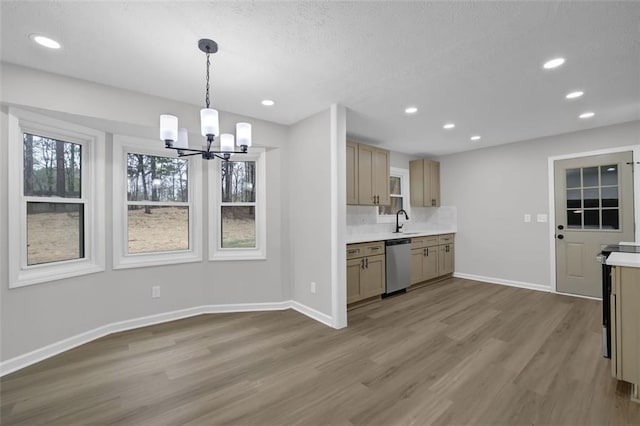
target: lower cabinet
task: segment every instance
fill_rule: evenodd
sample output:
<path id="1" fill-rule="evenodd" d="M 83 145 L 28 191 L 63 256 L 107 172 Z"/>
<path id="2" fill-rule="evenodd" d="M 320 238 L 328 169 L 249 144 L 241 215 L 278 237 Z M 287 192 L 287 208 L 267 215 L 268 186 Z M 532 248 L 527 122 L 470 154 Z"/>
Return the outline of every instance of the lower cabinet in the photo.
<path id="1" fill-rule="evenodd" d="M 428 247 L 412 249 L 412 257 L 411 284 L 414 284 L 434 278 L 438 276 L 439 256 L 438 255 L 438 246 L 434 246 Z"/>
<path id="2" fill-rule="evenodd" d="M 439 235 L 441 236 L 421 237 L 412 239 L 411 279 L 411 285 L 430 280 L 438 277 L 454 273 L 454 253 L 453 234 Z"/>
<path id="3" fill-rule="evenodd" d="M 386 281 L 386 262 L 384 252 L 384 242 L 379 242 L 375 243 L 355 244 L 347 246 L 347 304 L 357 302 L 372 297 L 378 296 L 384 293 Z"/>
<path id="4" fill-rule="evenodd" d="M 452 274 L 454 271 L 454 261 L 453 244 L 448 244 L 439 246 L 438 247 L 438 275 Z"/>
<path id="5" fill-rule="evenodd" d="M 640 311 L 638 307 L 640 303 L 640 268 L 614 266 L 611 273 L 612 279 L 611 306 L 611 364 L 613 377 L 633 384 L 634 399 L 640 397 Z"/>

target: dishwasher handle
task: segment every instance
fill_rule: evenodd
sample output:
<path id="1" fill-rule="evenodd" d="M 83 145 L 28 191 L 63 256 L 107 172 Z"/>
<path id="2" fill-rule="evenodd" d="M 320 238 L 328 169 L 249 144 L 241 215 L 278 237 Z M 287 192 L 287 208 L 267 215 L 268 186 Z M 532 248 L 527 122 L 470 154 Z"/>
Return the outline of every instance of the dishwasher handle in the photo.
<path id="1" fill-rule="evenodd" d="M 398 239 L 386 240 L 385 245 L 387 246 L 391 246 L 405 244 L 410 244 L 411 242 L 411 238 L 400 238 Z"/>

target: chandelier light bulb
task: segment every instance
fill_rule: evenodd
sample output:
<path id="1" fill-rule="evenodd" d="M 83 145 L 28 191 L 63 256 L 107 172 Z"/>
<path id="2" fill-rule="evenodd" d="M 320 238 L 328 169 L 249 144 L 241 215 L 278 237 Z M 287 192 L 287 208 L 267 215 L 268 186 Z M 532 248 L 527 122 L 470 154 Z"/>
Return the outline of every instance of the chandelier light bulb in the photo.
<path id="1" fill-rule="evenodd" d="M 226 152 L 233 152 L 234 150 L 234 135 L 226 133 L 220 135 L 220 143 L 221 151 Z"/>
<path id="2" fill-rule="evenodd" d="M 160 117 L 160 139 L 166 142 L 173 142 L 177 140 L 178 136 L 178 118 L 175 116 L 167 114 L 162 114 Z"/>
<path id="3" fill-rule="evenodd" d="M 250 147 L 252 142 L 252 134 L 251 123 L 240 122 L 236 124 L 236 135 L 237 145 L 241 147 L 243 146 Z"/>
<path id="4" fill-rule="evenodd" d="M 201 131 L 202 135 L 206 137 L 210 135 L 216 136 L 219 135 L 219 122 L 218 111 L 214 109 L 208 108 L 202 108 L 201 111 Z"/>
<path id="5" fill-rule="evenodd" d="M 174 149 L 175 148 L 184 149 L 188 148 L 188 130 L 185 128 L 179 128 L 177 141 L 173 144 Z"/>

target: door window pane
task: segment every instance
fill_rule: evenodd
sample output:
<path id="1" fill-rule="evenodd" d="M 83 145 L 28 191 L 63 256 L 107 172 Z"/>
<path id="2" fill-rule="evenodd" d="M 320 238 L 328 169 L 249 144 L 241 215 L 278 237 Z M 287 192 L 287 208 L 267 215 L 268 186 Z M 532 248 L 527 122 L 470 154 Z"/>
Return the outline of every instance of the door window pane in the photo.
<path id="1" fill-rule="evenodd" d="M 615 230 L 619 229 L 619 209 L 603 209 L 602 212 L 602 228 L 605 229 Z"/>
<path id="2" fill-rule="evenodd" d="M 27 202 L 27 265 L 32 265 L 62 261 L 84 258 L 84 204 L 67 203 Z"/>
<path id="3" fill-rule="evenodd" d="M 171 202 L 188 202 L 188 161 L 184 159 L 133 153 L 127 153 L 127 175 L 128 179 L 127 196 L 127 201 L 148 201 Z"/>
<path id="4" fill-rule="evenodd" d="M 24 133 L 23 137 L 24 165 L 24 195 L 48 197 L 54 196 L 68 198 L 81 198 L 81 168 L 82 146 L 79 144 L 57 140 L 36 135 Z"/>
<path id="5" fill-rule="evenodd" d="M 589 167 L 587 168 L 583 168 L 583 187 L 593 187 L 599 185 L 598 172 L 598 167 Z"/>
<path id="6" fill-rule="evenodd" d="M 600 166 L 601 174 L 601 181 L 602 186 L 611 185 L 618 185 L 618 176 L 617 165 L 611 165 L 607 166 Z"/>
<path id="7" fill-rule="evenodd" d="M 256 248 L 256 229 L 255 206 L 221 206 L 222 216 L 222 235 L 221 248 Z"/>
<path id="8" fill-rule="evenodd" d="M 579 169 L 567 169 L 565 173 L 566 173 L 566 187 L 569 188 L 580 188 L 581 186 L 581 169 L 577 168 Z"/>
<path id="9" fill-rule="evenodd" d="M 139 253 L 161 252 L 187 250 L 189 249 L 189 206 L 150 206 L 128 205 L 128 253 L 132 254 Z"/>
<path id="10" fill-rule="evenodd" d="M 572 210 L 567 210 L 567 228 L 574 229 L 581 229 L 582 227 L 582 210 L 578 210 L 570 209 Z"/>
<path id="11" fill-rule="evenodd" d="M 599 188 L 590 188 L 588 189 L 584 189 L 584 193 L 583 208 L 595 208 L 599 207 L 600 202 L 599 197 Z"/>
<path id="12" fill-rule="evenodd" d="M 584 222 L 584 229 L 600 229 L 600 219 L 599 210 L 583 210 Z"/>
<path id="13" fill-rule="evenodd" d="M 567 208 L 581 208 L 582 197 L 581 190 L 579 189 L 569 189 L 571 190 L 567 190 Z"/>
<path id="14" fill-rule="evenodd" d="M 222 173 L 222 202 L 256 202 L 256 197 L 255 185 L 256 181 L 256 161 L 221 161 Z"/>
<path id="15" fill-rule="evenodd" d="M 602 187 L 602 207 L 618 207 L 618 186 L 612 187 Z"/>

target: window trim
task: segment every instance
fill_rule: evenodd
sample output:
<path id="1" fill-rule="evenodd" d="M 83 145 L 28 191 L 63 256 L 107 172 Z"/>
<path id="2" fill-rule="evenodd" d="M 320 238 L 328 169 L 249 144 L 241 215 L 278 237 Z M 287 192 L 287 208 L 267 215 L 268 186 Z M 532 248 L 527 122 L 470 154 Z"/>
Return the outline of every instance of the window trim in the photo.
<path id="1" fill-rule="evenodd" d="M 403 202 L 403 208 L 407 213 L 410 218 L 411 216 L 409 194 L 409 181 L 410 177 L 408 169 L 398 168 L 394 167 L 390 167 L 390 177 L 401 177 L 401 187 Z M 377 223 L 395 223 L 396 221 L 395 215 L 380 215 L 378 206 L 376 208 L 376 213 Z"/>
<path id="2" fill-rule="evenodd" d="M 188 190 L 189 200 L 186 204 L 189 208 L 189 250 L 127 254 L 128 231 L 127 224 L 128 219 L 127 212 L 126 188 L 127 178 L 127 164 L 126 157 L 129 152 L 165 157 L 174 157 L 175 154 L 163 147 L 161 141 L 140 138 L 124 135 L 113 135 L 113 270 L 196 262 L 202 261 L 202 166 L 201 159 L 196 156 L 186 158 L 189 162 L 188 170 L 189 176 Z"/>
<path id="3" fill-rule="evenodd" d="M 208 167 L 209 180 L 208 185 L 209 231 L 209 261 L 252 260 L 267 260 L 266 207 L 266 152 L 264 148 L 256 148 L 251 147 L 249 153 L 236 156 L 237 161 L 256 161 L 256 200 L 255 204 L 256 218 L 256 248 L 221 248 L 221 243 L 219 238 L 221 231 L 220 211 L 222 206 L 221 199 L 221 185 L 217 185 L 222 179 L 221 173 L 220 160 L 210 161 Z M 245 203 L 236 203 L 240 205 Z"/>
<path id="4" fill-rule="evenodd" d="M 99 190 L 99 181 L 104 181 L 105 133 L 96 130 L 16 108 L 10 107 L 8 113 L 8 197 L 9 205 L 19 206 L 8 209 L 9 267 L 9 289 L 105 271 L 105 251 L 104 247 L 105 235 L 105 203 L 104 190 Z M 84 205 L 84 231 L 85 241 L 83 258 L 27 266 L 27 229 L 26 202 L 36 200 L 30 196 L 24 196 L 24 159 L 23 136 L 25 132 L 80 144 L 82 148 L 82 175 L 81 197 L 68 201 Z M 51 202 L 65 202 L 66 198 L 50 197 Z M 41 197 L 36 197 L 38 201 L 46 201 Z"/>

